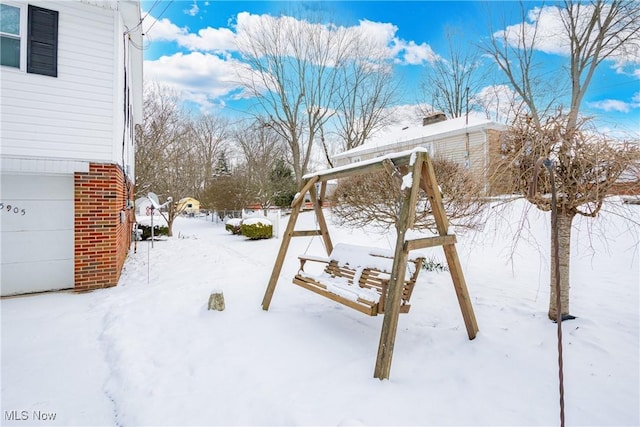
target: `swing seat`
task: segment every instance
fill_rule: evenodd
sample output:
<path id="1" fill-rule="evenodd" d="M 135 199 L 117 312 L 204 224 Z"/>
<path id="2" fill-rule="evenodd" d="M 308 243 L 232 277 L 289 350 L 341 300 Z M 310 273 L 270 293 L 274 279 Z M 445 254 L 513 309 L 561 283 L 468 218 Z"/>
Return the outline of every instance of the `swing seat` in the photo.
<path id="1" fill-rule="evenodd" d="M 315 256 L 299 255 L 300 269 L 293 279 L 293 283 L 349 307 L 368 315 L 373 316 L 384 313 L 384 309 L 393 262 L 393 251 L 348 244 L 337 244 L 328 258 Z M 410 254 L 406 267 L 405 278 L 402 289 L 400 313 L 408 313 L 410 308 L 410 298 L 425 257 L 421 254 Z M 303 270 L 307 261 L 325 264 L 324 270 L 319 274 L 311 274 Z"/>

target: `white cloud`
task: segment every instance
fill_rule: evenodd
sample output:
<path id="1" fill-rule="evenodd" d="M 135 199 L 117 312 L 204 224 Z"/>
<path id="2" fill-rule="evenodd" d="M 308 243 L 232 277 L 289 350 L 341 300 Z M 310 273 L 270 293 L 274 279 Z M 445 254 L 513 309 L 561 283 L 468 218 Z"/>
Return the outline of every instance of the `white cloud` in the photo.
<path id="1" fill-rule="evenodd" d="M 165 18 L 158 20 L 150 15 L 149 14 L 143 23 L 143 33 L 152 41 L 176 41 L 178 38 L 186 36 L 188 32 L 186 28 L 181 28 L 172 23 L 169 19 Z"/>
<path id="2" fill-rule="evenodd" d="M 152 17 L 149 21 L 145 20 L 144 25 L 144 30 L 151 41 L 174 41 L 180 46 L 184 47 L 190 50 L 217 52 L 222 51 L 230 51 L 235 49 L 235 35 L 229 28 L 221 28 L 217 29 L 209 27 L 200 29 L 197 34 L 191 32 L 185 27 L 178 27 L 166 18 L 157 21 Z"/>
<path id="3" fill-rule="evenodd" d="M 429 45 L 425 43 L 417 44 L 413 41 L 407 41 L 395 37 L 399 27 L 389 23 L 383 23 L 366 20 L 360 20 L 357 26 L 344 27 L 327 24 L 312 24 L 286 16 L 275 18 L 269 15 L 255 15 L 248 12 L 238 13 L 235 27 L 237 39 L 242 40 L 247 35 L 253 38 L 259 33 L 274 34 L 269 29 L 274 27 L 285 28 L 290 26 L 299 27 L 310 24 L 314 35 L 325 40 L 331 40 L 332 35 L 343 36 L 347 38 L 358 38 L 367 42 L 367 47 L 375 56 L 395 60 L 397 64 L 413 65 L 422 64 L 426 62 L 432 62 L 438 58 Z"/>
<path id="4" fill-rule="evenodd" d="M 230 51 L 235 50 L 235 35 L 229 28 L 222 28 L 216 29 L 209 27 L 198 30 L 197 34 L 191 33 L 178 37 L 177 40 L 178 44 L 191 50 L 208 51 Z"/>
<path id="5" fill-rule="evenodd" d="M 602 110 L 606 112 L 616 112 L 627 113 L 631 111 L 632 109 L 640 107 L 640 104 L 637 99 L 636 102 L 627 102 L 619 100 L 607 99 L 588 103 L 588 106 L 592 108 Z"/>
<path id="6" fill-rule="evenodd" d="M 192 16 L 196 16 L 199 12 L 199 8 L 196 1 L 194 0 L 194 1 L 190 9 L 184 10 L 184 13 L 189 15 Z"/>
<path id="7" fill-rule="evenodd" d="M 534 34 L 536 38 L 535 49 L 550 54 L 569 56 L 571 46 L 565 30 L 561 14 L 566 14 L 566 10 L 555 6 L 545 6 L 541 8 L 537 7 L 530 10 L 527 15 L 527 21 L 516 25 L 509 26 L 504 30 L 494 33 L 499 38 L 504 38 L 513 47 L 518 47 L 522 34 L 530 47 Z M 614 68 L 619 69 L 631 64 L 640 64 L 640 50 L 637 45 L 633 46 L 629 45 L 617 50 L 608 58 L 615 62 Z M 580 10 L 585 17 L 592 16 L 594 5 L 582 5 Z M 597 36 L 597 31 L 593 36 Z"/>
<path id="8" fill-rule="evenodd" d="M 156 60 L 145 61 L 144 66 L 145 80 L 156 81 L 173 88 L 182 93 L 185 98 L 204 105 L 240 90 L 238 83 L 238 63 L 233 60 L 225 59 L 213 54 L 197 52 L 192 52 L 187 54 L 177 53 L 170 56 L 164 56 Z"/>
<path id="9" fill-rule="evenodd" d="M 479 92 L 473 95 L 473 100 L 474 104 L 480 105 L 486 115 L 496 122 L 507 123 L 515 117 L 522 104 L 521 100 L 517 94 L 507 85 L 495 85 L 482 88 Z"/>
<path id="10" fill-rule="evenodd" d="M 193 102 L 211 102 L 208 100 L 230 96 L 236 98 L 248 96 L 241 89 L 238 83 L 241 64 L 235 57 L 239 51 L 239 41 L 246 37 L 254 39 L 261 34 L 273 35 L 272 27 L 283 28 L 290 26 L 297 28 L 310 28 L 315 36 L 327 41 L 332 40 L 334 36 L 350 38 L 357 37 L 364 43 L 358 53 L 370 48 L 372 57 L 381 58 L 405 65 L 415 65 L 435 61 L 438 57 L 428 44 L 402 40 L 396 37 L 399 28 L 392 24 L 361 20 L 358 25 L 347 27 L 330 24 L 311 23 L 287 16 L 277 17 L 240 12 L 230 28 L 218 28 L 206 27 L 194 32 L 187 27 L 179 27 L 166 18 L 157 21 L 151 15 L 144 21 L 144 29 L 150 41 L 166 41 L 173 42 L 190 52 L 164 56 L 156 60 L 145 62 L 145 77 L 173 87 L 187 94 Z M 198 7 L 194 1 L 193 11 Z M 246 67 L 242 73 L 246 76 Z"/>
<path id="11" fill-rule="evenodd" d="M 439 57 L 428 44 L 422 43 L 419 45 L 412 41 L 407 42 L 399 39 L 394 39 L 396 48 L 398 55 L 396 62 L 400 64 L 411 65 L 418 65 L 435 62 Z"/>

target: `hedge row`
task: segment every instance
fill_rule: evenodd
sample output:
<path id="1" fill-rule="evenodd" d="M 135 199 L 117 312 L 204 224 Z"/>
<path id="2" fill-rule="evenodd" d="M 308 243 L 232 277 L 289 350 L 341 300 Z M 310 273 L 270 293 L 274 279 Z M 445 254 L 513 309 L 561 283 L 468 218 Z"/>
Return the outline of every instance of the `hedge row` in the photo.
<path id="1" fill-rule="evenodd" d="M 225 224 L 225 229 L 235 235 L 242 235 L 252 240 L 272 238 L 273 232 L 273 227 L 272 222 L 265 218 L 254 217 L 252 218 L 247 218 L 243 220 L 235 218 L 228 220 Z"/>

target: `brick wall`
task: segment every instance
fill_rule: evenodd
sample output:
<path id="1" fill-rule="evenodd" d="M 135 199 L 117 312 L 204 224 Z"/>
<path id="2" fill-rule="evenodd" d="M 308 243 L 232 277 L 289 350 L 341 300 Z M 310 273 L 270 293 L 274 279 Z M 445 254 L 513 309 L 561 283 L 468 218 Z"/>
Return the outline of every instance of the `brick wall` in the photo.
<path id="1" fill-rule="evenodd" d="M 74 289 L 79 291 L 116 286 L 130 245 L 131 237 L 131 225 L 133 221 L 133 209 L 127 209 L 127 186 L 126 179 L 122 171 L 116 164 L 91 164 L 88 173 L 75 173 L 74 179 L 75 195 L 75 258 Z M 121 221 L 121 212 L 125 212 L 125 222 Z M 131 187 L 128 194 L 132 194 L 133 189 Z"/>

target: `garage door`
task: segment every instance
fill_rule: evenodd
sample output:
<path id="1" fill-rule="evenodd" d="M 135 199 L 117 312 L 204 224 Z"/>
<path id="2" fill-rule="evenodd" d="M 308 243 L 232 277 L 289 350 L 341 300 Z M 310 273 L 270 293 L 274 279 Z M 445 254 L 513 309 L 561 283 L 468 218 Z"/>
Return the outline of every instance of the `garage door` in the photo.
<path id="1" fill-rule="evenodd" d="M 0 201 L 2 208 L 0 215 L 1 263 L 1 292 L 2 296 L 59 289 L 72 288 L 74 281 L 74 200 L 73 175 L 52 175 L 46 176 L 1 174 L 1 184 Z"/>

